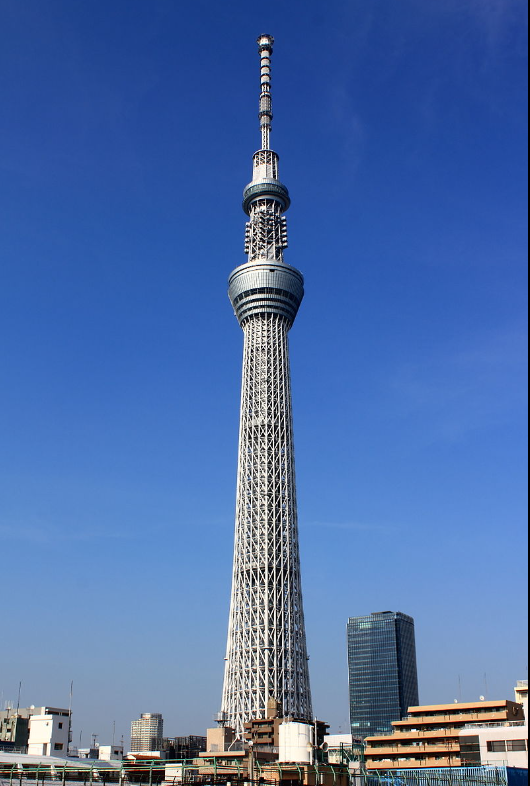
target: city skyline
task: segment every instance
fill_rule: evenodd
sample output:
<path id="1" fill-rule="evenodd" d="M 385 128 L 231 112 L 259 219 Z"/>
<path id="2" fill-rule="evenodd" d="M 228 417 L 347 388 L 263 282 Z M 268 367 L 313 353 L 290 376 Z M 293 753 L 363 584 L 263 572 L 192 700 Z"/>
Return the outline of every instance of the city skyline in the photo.
<path id="1" fill-rule="evenodd" d="M 163 713 L 167 734 L 202 734 L 219 708 L 230 588 L 241 340 L 224 293 L 227 272 L 242 262 L 240 188 L 248 179 L 249 141 L 255 132 L 255 37 L 265 29 L 276 37 L 275 143 L 292 197 L 289 262 L 303 272 L 308 290 L 291 339 L 303 593 L 314 712 L 336 731 L 349 729 L 345 621 L 374 609 L 405 608 L 416 620 L 420 702 L 512 698 L 514 681 L 526 678 L 525 600 L 526 490 L 526 295 L 526 7 L 519 1 L 405 0 L 397 6 L 376 0 L 369 8 L 334 0 L 324 9 L 312 0 L 262 12 L 237 0 L 226 10 L 205 1 L 182 9 L 161 0 L 79 6 L 57 0 L 45 6 L 29 1 L 3 3 L 0 54 L 7 78 L 3 84 L 1 232 L 0 543 L 6 586 L 14 598 L 0 613 L 11 645 L 0 654 L 0 695 L 16 704 L 21 679 L 21 704 L 67 706 L 72 679 L 74 740 L 97 733 L 101 742 L 128 736 L 130 722 L 145 710 Z"/>

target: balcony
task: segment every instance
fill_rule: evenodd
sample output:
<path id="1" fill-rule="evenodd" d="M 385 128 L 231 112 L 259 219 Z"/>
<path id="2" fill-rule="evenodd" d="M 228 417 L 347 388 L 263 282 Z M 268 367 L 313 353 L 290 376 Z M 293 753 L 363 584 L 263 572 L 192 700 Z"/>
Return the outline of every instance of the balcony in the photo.
<path id="1" fill-rule="evenodd" d="M 376 770 L 407 769 L 439 768 L 456 767 L 461 766 L 461 762 L 459 757 L 455 755 L 455 757 L 446 757 L 436 758 L 426 757 L 419 760 L 415 760 L 401 757 L 401 758 L 388 759 L 383 761 L 366 761 L 366 768 L 368 772 Z"/>
<path id="2" fill-rule="evenodd" d="M 393 722 L 394 728 L 427 724 L 437 724 L 449 722 L 452 724 L 457 723 L 465 723 L 481 721 L 507 721 L 508 710 L 503 708 L 503 709 L 472 713 L 466 712 L 443 713 L 430 715 L 419 716 L 411 715 L 402 720 Z"/>
<path id="3" fill-rule="evenodd" d="M 438 739 L 443 738 L 449 738 L 458 739 L 462 727 L 454 728 L 442 727 L 444 728 L 429 730 L 409 730 L 397 731 L 391 735 L 383 735 L 375 737 L 367 738 L 367 745 L 369 750 L 372 744 L 369 740 L 387 741 L 389 745 L 398 744 L 399 746 L 401 740 L 429 739 L 434 738 Z"/>
<path id="4" fill-rule="evenodd" d="M 440 754 L 453 753 L 459 756 L 460 750 L 460 746 L 457 742 L 451 743 L 440 741 L 440 743 L 404 745 L 398 745 L 374 748 L 366 749 L 365 754 L 366 761 L 374 758 L 378 758 L 383 755 L 400 756 L 412 756 L 423 755 L 432 756 L 436 754 Z"/>

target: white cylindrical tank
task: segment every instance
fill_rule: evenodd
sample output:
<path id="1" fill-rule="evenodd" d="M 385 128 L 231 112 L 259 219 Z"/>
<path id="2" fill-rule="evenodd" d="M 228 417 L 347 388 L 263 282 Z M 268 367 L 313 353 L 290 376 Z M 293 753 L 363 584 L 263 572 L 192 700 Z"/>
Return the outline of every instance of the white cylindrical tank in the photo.
<path id="1" fill-rule="evenodd" d="M 312 763 L 313 743 L 312 745 L 313 727 L 311 724 L 292 721 L 286 721 L 279 725 L 279 762 L 287 762 Z"/>

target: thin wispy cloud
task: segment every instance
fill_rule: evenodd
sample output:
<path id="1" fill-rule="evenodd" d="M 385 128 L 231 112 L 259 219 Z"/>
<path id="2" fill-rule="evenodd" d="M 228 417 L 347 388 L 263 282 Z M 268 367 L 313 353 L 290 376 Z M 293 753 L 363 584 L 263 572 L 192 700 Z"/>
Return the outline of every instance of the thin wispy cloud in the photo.
<path id="1" fill-rule="evenodd" d="M 27 525 L 7 524 L 0 524 L 0 540 L 18 541 L 35 545 L 45 545 L 55 543 L 89 542 L 94 541 L 117 540 L 128 540 L 135 537 L 134 532 L 123 530 L 103 529 L 83 526 L 76 529 L 75 526 L 62 526 L 50 525 L 44 522 L 40 524 Z"/>
<path id="2" fill-rule="evenodd" d="M 468 6 L 473 17 L 482 31 L 491 53 L 496 53 L 500 47 L 505 43 L 513 28 L 522 17 L 527 14 L 527 4 L 522 0 L 468 0 Z"/>
<path id="3" fill-rule="evenodd" d="M 517 419 L 524 404 L 525 390 L 527 340 L 525 330 L 517 325 L 500 331 L 493 331 L 475 340 L 468 339 L 460 348 L 445 355 L 437 354 L 424 364 L 410 364 L 401 368 L 392 381 L 391 392 L 404 417 L 426 418 L 427 431 L 432 437 L 453 440 L 459 439 L 469 432 L 488 428 Z"/>
<path id="4" fill-rule="evenodd" d="M 314 521 L 303 522 L 304 527 L 341 530 L 346 531 L 365 532 L 386 533 L 397 530 L 395 526 L 383 524 L 373 524 L 364 522 Z"/>
<path id="5" fill-rule="evenodd" d="M 332 89 L 331 98 L 331 113 L 334 127 L 340 136 L 340 147 L 344 164 L 343 173 L 349 175 L 354 174 L 362 160 L 365 138 L 365 129 L 360 116 L 355 110 L 352 97 L 346 85 L 337 83 Z"/>
<path id="6" fill-rule="evenodd" d="M 345 0 L 342 9 L 342 28 L 336 32 L 337 73 L 333 88 L 331 103 L 337 122 L 350 129 L 353 149 L 362 139 L 355 139 L 360 128 L 365 135 L 364 120 L 351 98 L 353 87 L 366 77 L 356 68 L 364 55 L 384 40 L 385 44 L 379 55 L 378 72 L 381 85 L 395 83 L 407 69 L 413 52 L 423 52 L 426 46 L 430 48 L 429 54 L 424 54 L 426 78 L 422 78 L 421 71 L 409 86 L 415 92 L 419 130 L 431 134 L 434 127 L 447 124 L 448 98 L 455 89 L 480 104 L 487 104 L 492 111 L 503 112 L 503 104 L 491 96 L 491 82 L 500 78 L 506 60 L 514 57 L 527 58 L 527 4 L 525 0 L 405 0 L 389 12 L 381 13 L 382 3 L 375 3 L 371 9 Z M 449 29 L 453 31 L 442 50 L 437 47 L 438 39 Z"/>

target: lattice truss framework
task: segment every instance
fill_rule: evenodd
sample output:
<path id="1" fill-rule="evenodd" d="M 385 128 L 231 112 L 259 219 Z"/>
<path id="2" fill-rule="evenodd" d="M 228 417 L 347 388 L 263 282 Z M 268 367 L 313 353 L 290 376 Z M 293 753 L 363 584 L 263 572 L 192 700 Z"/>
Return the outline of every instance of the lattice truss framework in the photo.
<path id="1" fill-rule="evenodd" d="M 251 210 L 251 220 L 246 224 L 245 243 L 245 253 L 249 255 L 249 260 L 268 259 L 283 262 L 283 249 L 287 247 L 287 225 L 285 216 L 281 216 L 281 206 L 275 200 L 260 199 L 253 204 Z"/>
<path id="2" fill-rule="evenodd" d="M 250 718 L 265 717 L 267 700 L 272 696 L 281 702 L 285 715 L 308 719 L 312 717 L 300 574 L 288 341 L 289 320 L 277 314 L 252 315 L 244 324 L 244 349 L 233 580 L 222 709 L 223 714 L 241 736 L 244 723 Z"/>
<path id="3" fill-rule="evenodd" d="M 283 262 L 283 249 L 288 247 L 287 226 L 286 216 L 282 215 L 284 207 L 277 199 L 259 198 L 250 205 L 250 219 L 245 228 L 245 245 L 244 250 L 250 261 L 256 261 L 262 259 L 268 259 Z M 253 163 L 253 182 L 258 182 L 269 179 L 278 180 L 279 163 L 277 154 L 270 150 L 261 150 L 254 154 Z"/>

